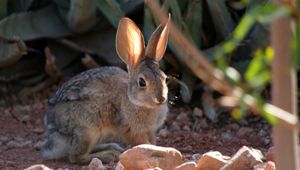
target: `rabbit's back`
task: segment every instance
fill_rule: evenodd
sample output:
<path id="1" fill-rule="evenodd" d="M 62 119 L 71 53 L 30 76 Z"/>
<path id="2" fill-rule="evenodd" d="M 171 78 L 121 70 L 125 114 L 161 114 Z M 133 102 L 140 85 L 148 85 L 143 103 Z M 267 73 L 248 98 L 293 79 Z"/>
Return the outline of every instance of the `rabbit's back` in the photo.
<path id="1" fill-rule="evenodd" d="M 49 99 L 48 110 L 45 115 L 44 119 L 44 123 L 49 131 L 59 129 L 60 132 L 67 134 L 73 134 L 72 129 L 73 129 L 79 126 L 100 128 L 105 127 L 114 126 L 115 122 L 120 117 L 119 112 L 119 108 L 122 96 L 126 95 L 126 91 L 128 83 L 128 74 L 123 70 L 117 67 L 100 67 L 102 68 L 97 68 L 86 71 L 74 77 L 62 85 L 60 89 Z"/>
<path id="2" fill-rule="evenodd" d="M 89 70 L 75 76 L 71 79 L 62 85 L 57 91 L 48 101 L 49 106 L 53 106 L 58 103 L 70 101 L 79 101 L 88 100 L 107 97 L 112 96 L 112 94 L 117 92 L 117 89 L 122 88 L 126 88 L 128 83 L 128 76 L 126 72 L 118 67 L 100 67 L 102 68 L 97 68 Z"/>

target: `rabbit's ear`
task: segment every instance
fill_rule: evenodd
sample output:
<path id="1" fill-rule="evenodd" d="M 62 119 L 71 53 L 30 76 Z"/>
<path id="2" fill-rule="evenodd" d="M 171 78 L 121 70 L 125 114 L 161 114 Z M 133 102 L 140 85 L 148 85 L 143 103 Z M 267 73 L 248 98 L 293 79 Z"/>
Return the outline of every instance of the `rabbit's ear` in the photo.
<path id="1" fill-rule="evenodd" d="M 152 58 L 157 61 L 160 61 L 162 58 L 166 49 L 168 40 L 169 28 L 170 16 L 169 14 L 169 18 L 166 24 L 162 25 L 158 25 L 160 26 L 155 30 L 151 36 L 147 46 L 146 49 L 145 56 L 148 57 Z"/>
<path id="2" fill-rule="evenodd" d="M 119 23 L 116 36 L 116 50 L 120 58 L 130 67 L 134 65 L 144 57 L 144 51 L 145 47 L 144 40 L 143 36 L 141 32 L 134 22 L 128 18 L 122 18 L 119 22 Z"/>

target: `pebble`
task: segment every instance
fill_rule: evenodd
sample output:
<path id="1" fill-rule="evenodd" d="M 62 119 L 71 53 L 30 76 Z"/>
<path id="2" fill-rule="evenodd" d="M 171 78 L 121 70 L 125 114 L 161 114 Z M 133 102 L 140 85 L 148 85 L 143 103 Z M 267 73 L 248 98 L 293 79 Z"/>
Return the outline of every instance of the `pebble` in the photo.
<path id="1" fill-rule="evenodd" d="M 27 114 L 25 115 L 20 118 L 20 121 L 24 123 L 28 123 L 31 119 L 30 115 Z"/>
<path id="2" fill-rule="evenodd" d="M 203 117 L 203 112 L 200 108 L 196 107 L 193 109 L 193 116 L 201 118 Z"/>
<path id="3" fill-rule="evenodd" d="M 159 134 L 158 132 L 159 137 L 166 138 L 167 138 L 169 134 L 169 130 L 166 128 L 159 130 Z"/>
<path id="4" fill-rule="evenodd" d="M 222 139 L 226 141 L 229 141 L 233 139 L 234 135 L 230 132 L 223 132 L 222 135 Z"/>
<path id="5" fill-rule="evenodd" d="M 39 134 L 43 133 L 44 131 L 44 129 L 40 127 L 37 127 L 33 129 L 33 132 Z"/>
<path id="6" fill-rule="evenodd" d="M 184 125 L 182 129 L 182 130 L 190 132 L 191 130 L 191 129 L 188 125 Z"/>
<path id="7" fill-rule="evenodd" d="M 201 158 L 202 154 L 197 153 L 192 155 L 192 160 L 197 161 Z"/>
<path id="8" fill-rule="evenodd" d="M 238 124 L 234 123 L 230 124 L 226 127 L 230 130 L 233 131 L 237 131 L 240 127 Z"/>
<path id="9" fill-rule="evenodd" d="M 239 129 L 237 133 L 237 136 L 242 139 L 246 138 L 250 136 L 251 136 L 251 134 L 254 130 L 251 128 L 247 127 L 243 127 Z"/>
<path id="10" fill-rule="evenodd" d="M 204 118 L 200 120 L 199 125 L 200 123 L 200 128 L 205 129 L 209 129 L 209 126 L 206 119 Z"/>
<path id="11" fill-rule="evenodd" d="M 176 120 L 179 124 L 179 126 L 183 126 L 189 123 L 190 121 L 188 115 L 187 117 L 187 113 L 183 112 L 182 112 L 177 116 Z"/>
<path id="12" fill-rule="evenodd" d="M 89 165 L 88 164 L 88 169 L 91 170 L 106 170 L 106 169 L 103 164 L 101 160 L 97 158 L 93 158 Z"/>
<path id="13" fill-rule="evenodd" d="M 267 138 L 266 137 L 263 141 L 265 145 L 267 145 L 271 143 L 271 139 Z"/>
<path id="14" fill-rule="evenodd" d="M 180 130 L 180 127 L 177 122 L 174 121 L 171 126 L 170 129 L 173 130 Z"/>

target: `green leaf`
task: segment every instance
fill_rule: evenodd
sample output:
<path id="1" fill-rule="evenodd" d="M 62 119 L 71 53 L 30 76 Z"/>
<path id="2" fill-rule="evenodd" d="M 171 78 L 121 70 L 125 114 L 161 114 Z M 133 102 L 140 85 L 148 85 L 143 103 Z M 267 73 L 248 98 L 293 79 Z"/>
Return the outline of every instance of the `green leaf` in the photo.
<path id="1" fill-rule="evenodd" d="M 220 38 L 219 39 L 223 40 L 227 38 L 235 28 L 235 24 L 227 7 L 226 2 L 225 0 L 217 0 L 211 1 L 213 0 L 210 0 L 206 1 L 208 5 L 215 29 Z"/>
<path id="2" fill-rule="evenodd" d="M 292 37 L 292 43 L 293 59 L 293 66 L 297 69 L 299 69 L 300 67 L 300 22 L 299 20 L 295 20 L 295 30 Z M 300 5 L 298 2 L 298 8 L 299 10 L 297 11 L 300 11 Z"/>
<path id="3" fill-rule="evenodd" d="M 2 38 L 0 40 L 0 68 L 3 67 L 5 67 L 14 63 L 18 61 L 23 55 L 27 54 L 27 48 L 25 44 L 22 40 L 18 39 L 12 40 L 6 40 Z"/>
<path id="4" fill-rule="evenodd" d="M 64 24 L 60 18 L 57 11 L 53 5 L 47 7 L 37 11 L 23 13 L 13 14 L 0 21 L 0 36 L 7 38 L 18 36 L 23 40 L 30 40 L 47 37 L 50 38 L 55 38 L 69 35 L 73 34 L 69 30 Z"/>
<path id="5" fill-rule="evenodd" d="M 97 6 L 105 17 L 106 17 L 115 28 L 117 28 L 119 20 L 123 17 L 125 16 L 118 3 L 116 0 L 97 0 Z"/>
<path id="6" fill-rule="evenodd" d="M 270 82 L 271 78 L 271 75 L 269 70 L 268 67 L 270 64 L 272 60 L 273 56 L 273 52 L 272 48 L 266 48 L 266 50 L 265 51 L 259 50 L 256 51 L 254 59 L 251 62 L 245 74 L 245 78 L 246 80 L 252 88 L 257 90 L 259 89 L 261 90 L 266 84 Z"/>

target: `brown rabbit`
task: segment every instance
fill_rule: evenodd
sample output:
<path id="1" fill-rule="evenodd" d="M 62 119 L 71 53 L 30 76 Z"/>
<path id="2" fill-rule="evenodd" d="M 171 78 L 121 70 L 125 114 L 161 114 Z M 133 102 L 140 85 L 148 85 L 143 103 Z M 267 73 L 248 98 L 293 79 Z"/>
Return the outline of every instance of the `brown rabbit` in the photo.
<path id="1" fill-rule="evenodd" d="M 166 76 L 159 68 L 159 62 L 162 58 L 167 45 L 168 33 L 168 22 L 164 25 L 160 25 L 152 35 L 146 48 L 144 44 L 144 39 L 138 27 L 128 18 L 123 18 L 119 22 L 116 38 L 116 49 L 119 56 L 127 65 L 128 73 L 117 67 L 104 67 L 88 70 L 74 77 L 63 85 L 49 100 L 49 107 L 44 117 L 47 140 L 37 147 L 45 158 L 52 159 L 68 158 L 73 163 L 88 163 L 92 158 L 96 157 L 105 162 L 117 159 L 122 150 L 119 145 L 111 143 L 103 143 L 109 136 L 114 135 L 118 136 L 126 142 L 133 145 L 148 143 L 155 144 L 155 133 L 158 127 L 162 125 L 168 112 Z"/>

